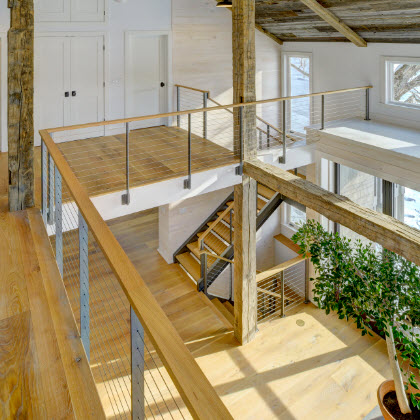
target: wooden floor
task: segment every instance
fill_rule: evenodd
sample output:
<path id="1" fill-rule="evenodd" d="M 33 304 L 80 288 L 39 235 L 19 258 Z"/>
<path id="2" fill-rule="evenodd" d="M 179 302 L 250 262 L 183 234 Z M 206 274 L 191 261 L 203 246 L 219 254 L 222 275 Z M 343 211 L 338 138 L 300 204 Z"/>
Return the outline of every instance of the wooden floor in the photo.
<path id="1" fill-rule="evenodd" d="M 130 188 L 188 175 L 188 132 L 176 127 L 157 126 L 143 129 L 135 130 L 130 133 Z M 61 143 L 59 147 L 80 181 L 85 187 L 90 195 L 100 195 L 116 191 L 123 191 L 126 187 L 126 156 L 125 135 L 115 135 Z M 234 157 L 233 152 L 210 141 L 192 134 L 191 144 L 192 173 L 196 173 L 219 167 L 230 165 L 237 161 Z"/>
<path id="2" fill-rule="evenodd" d="M 168 265 L 158 253 L 158 211 L 152 210 L 135 215 L 128 216 L 109 222 L 110 227 L 134 263 L 185 342 L 235 418 L 240 419 L 361 419 L 376 406 L 376 388 L 390 373 L 388 368 L 385 343 L 378 337 L 362 337 L 354 327 L 332 315 L 327 316 L 312 305 L 300 305 L 286 317 L 261 325 L 256 340 L 244 347 L 239 347 L 231 331 L 231 326 L 217 309 L 201 294 L 197 293 L 192 283 L 177 264 Z M 107 333 L 101 326 L 105 319 L 101 316 L 97 327 L 101 332 L 92 352 L 111 346 L 117 353 L 123 334 L 121 319 L 127 318 L 128 307 L 120 306 L 117 313 L 103 315 L 118 330 L 113 337 L 112 328 Z M 111 286 L 112 281 L 97 278 L 98 286 L 102 291 L 95 304 L 99 313 L 105 314 L 108 303 L 115 301 L 117 294 Z M 104 364 L 104 357 L 113 357 L 102 353 L 95 362 L 99 365 Z M 104 407 L 108 415 L 113 416 L 111 401 Z M 124 363 L 119 365 L 119 374 L 124 378 Z M 100 373 L 93 365 L 95 378 L 100 382 Z M 77 296 L 77 290 L 69 286 L 69 294 Z M 77 308 L 77 298 L 72 302 Z M 98 256 L 97 264 L 103 264 Z M 103 383 L 103 396 L 106 391 Z"/>
<path id="3" fill-rule="evenodd" d="M 38 210 L 34 209 L 11 214 L 7 212 L 4 178 L 0 176 L 0 391 L 0 419 L 24 418 L 41 419 L 104 418 L 103 411 L 86 356 L 84 352 L 61 278 Z"/>

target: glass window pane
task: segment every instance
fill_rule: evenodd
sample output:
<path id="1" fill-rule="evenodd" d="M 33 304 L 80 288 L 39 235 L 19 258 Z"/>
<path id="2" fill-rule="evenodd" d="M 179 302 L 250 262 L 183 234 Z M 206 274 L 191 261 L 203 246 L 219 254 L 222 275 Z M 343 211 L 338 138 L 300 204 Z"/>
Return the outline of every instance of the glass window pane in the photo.
<path id="1" fill-rule="evenodd" d="M 298 209 L 292 206 L 290 206 L 290 215 L 289 224 L 296 227 L 301 225 L 305 223 L 306 221 L 306 213 L 305 213 Z"/>
<path id="2" fill-rule="evenodd" d="M 309 57 L 289 57 L 289 63 L 290 87 L 289 96 L 297 96 L 306 94 L 310 94 L 310 61 Z M 297 132 L 304 132 L 304 128 L 310 124 L 310 98 L 303 98 L 299 99 L 291 100 L 290 110 L 291 114 L 290 122 L 291 120 L 291 130 Z"/>
<path id="3" fill-rule="evenodd" d="M 393 63 L 393 100 L 399 102 L 410 104 L 420 105 L 420 64 Z"/>
<path id="4" fill-rule="evenodd" d="M 395 209 L 395 217 L 402 221 L 406 224 L 417 229 L 420 229 L 420 192 L 411 189 L 406 187 L 396 186 L 395 193 L 395 202 L 396 200 Z"/>

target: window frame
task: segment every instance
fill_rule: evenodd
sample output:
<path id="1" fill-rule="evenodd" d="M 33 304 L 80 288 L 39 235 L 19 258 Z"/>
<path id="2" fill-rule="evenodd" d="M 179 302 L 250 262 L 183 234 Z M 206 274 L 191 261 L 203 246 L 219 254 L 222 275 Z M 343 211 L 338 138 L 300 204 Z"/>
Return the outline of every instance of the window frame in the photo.
<path id="1" fill-rule="evenodd" d="M 383 102 L 387 105 L 395 106 L 413 109 L 420 110 L 420 104 L 410 104 L 394 100 L 393 71 L 393 64 L 411 64 L 420 65 L 420 57 L 395 57 L 385 56 L 382 57 L 383 83 Z"/>

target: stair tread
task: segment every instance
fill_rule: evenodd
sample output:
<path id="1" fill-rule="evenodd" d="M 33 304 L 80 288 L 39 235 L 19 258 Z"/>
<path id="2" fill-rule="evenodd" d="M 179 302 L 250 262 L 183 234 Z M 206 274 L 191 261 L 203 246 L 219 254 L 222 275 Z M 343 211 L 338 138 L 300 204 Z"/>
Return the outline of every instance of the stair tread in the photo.
<path id="1" fill-rule="evenodd" d="M 223 304 L 226 308 L 232 315 L 233 317 L 234 313 L 234 308 L 232 304 L 228 301 L 225 301 Z"/>
<path id="2" fill-rule="evenodd" d="M 257 203 L 257 207 L 258 211 L 262 211 L 261 210 L 267 203 L 267 201 L 265 201 L 259 197 L 258 196 Z"/>
<path id="3" fill-rule="evenodd" d="M 223 218 L 223 219 L 226 223 L 230 224 L 230 213 L 227 213 Z M 218 211 L 217 215 L 220 216 L 223 214 L 223 211 L 219 212 Z M 233 213 L 232 215 L 232 225 L 233 223 Z"/>
<path id="4" fill-rule="evenodd" d="M 267 200 L 271 200 L 276 193 L 276 192 L 272 190 L 264 185 L 260 184 L 258 184 L 258 194 L 267 199 Z"/>
<path id="5" fill-rule="evenodd" d="M 193 257 L 190 253 L 191 252 L 188 252 L 175 256 L 178 261 L 184 268 L 194 279 L 194 280 L 198 282 L 200 280 L 201 276 L 201 269 L 200 265 Z"/>
<path id="6" fill-rule="evenodd" d="M 213 251 L 217 254 L 220 255 L 226 250 L 227 246 L 225 243 L 212 233 L 210 232 L 206 237 L 203 242 Z M 198 234 L 199 239 L 203 234 L 203 232 Z"/>
<path id="7" fill-rule="evenodd" d="M 218 298 L 216 298 L 212 300 L 212 302 L 215 306 L 223 315 L 233 326 L 234 322 L 234 317 L 231 313 Z"/>
<path id="8" fill-rule="evenodd" d="M 220 222 L 213 228 L 214 233 L 215 232 L 227 242 L 230 242 L 230 229 L 224 224 Z M 207 224 L 210 226 L 211 225 L 211 221 Z"/>
<path id="9" fill-rule="evenodd" d="M 200 255 L 199 242 L 197 241 L 187 245 L 188 248 L 199 260 L 201 256 Z M 217 259 L 218 258 L 207 255 L 207 266 L 209 267 L 215 263 Z"/>

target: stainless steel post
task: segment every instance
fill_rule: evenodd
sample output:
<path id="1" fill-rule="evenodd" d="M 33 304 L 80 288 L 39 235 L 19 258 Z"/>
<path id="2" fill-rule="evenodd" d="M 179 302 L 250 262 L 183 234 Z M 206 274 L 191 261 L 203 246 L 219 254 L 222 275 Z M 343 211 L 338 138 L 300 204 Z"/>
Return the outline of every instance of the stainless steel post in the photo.
<path id="1" fill-rule="evenodd" d="M 309 292 L 310 278 L 309 274 L 310 264 L 310 260 L 307 258 L 305 261 L 305 302 L 303 303 L 308 304 L 309 302 Z"/>
<path id="2" fill-rule="evenodd" d="M 370 121 L 370 90 L 368 87 L 366 90 L 366 114 L 365 119 L 366 121 Z"/>
<path id="3" fill-rule="evenodd" d="M 54 222 L 54 182 L 55 177 L 54 176 L 55 164 L 50 154 L 49 159 L 49 168 L 48 181 L 49 185 L 48 187 L 49 191 L 48 195 L 49 201 L 48 214 L 47 216 L 48 224 L 52 225 Z"/>
<path id="4" fill-rule="evenodd" d="M 207 111 L 203 112 L 203 138 L 206 139 L 207 139 Z M 206 109 L 208 104 L 208 92 L 204 92 L 203 95 L 203 108 Z"/>
<path id="5" fill-rule="evenodd" d="M 130 184 L 129 186 L 130 178 L 130 153 L 129 149 L 130 145 L 129 141 L 130 129 L 128 121 L 126 124 L 126 193 L 122 195 L 122 204 L 125 205 L 129 205 L 130 203 Z"/>
<path id="6" fill-rule="evenodd" d="M 63 277 L 63 240 L 62 217 L 62 178 L 60 173 L 57 168 L 55 171 L 55 237 L 56 255 L 56 259 L 59 270 Z"/>
<path id="7" fill-rule="evenodd" d="M 177 112 L 179 112 L 181 107 L 180 104 L 180 87 L 177 86 L 176 88 L 177 106 Z M 177 115 L 177 127 L 179 127 L 181 126 L 180 121 L 180 115 Z"/>
<path id="8" fill-rule="evenodd" d="M 285 293 L 284 276 L 284 272 L 282 272 L 280 273 L 281 289 L 281 317 L 285 317 Z"/>
<path id="9" fill-rule="evenodd" d="M 270 148 L 270 127 L 271 126 L 267 125 L 267 148 Z"/>
<path id="10" fill-rule="evenodd" d="M 131 343 L 131 396 L 132 406 L 131 419 L 145 419 L 145 413 L 144 378 L 144 369 L 145 363 L 144 359 L 145 355 L 144 346 L 144 330 L 142 325 L 132 307 L 130 307 Z"/>
<path id="11" fill-rule="evenodd" d="M 243 114 L 243 106 L 240 106 L 239 109 L 239 145 L 240 151 L 239 149 L 240 157 L 240 163 L 239 167 L 236 168 L 236 175 L 238 175 L 242 176 L 243 174 L 243 164 L 244 144 L 243 146 L 244 139 L 244 135 Z"/>
<path id="12" fill-rule="evenodd" d="M 321 98 L 321 130 L 324 130 L 325 126 L 325 95 L 322 95 Z"/>
<path id="13" fill-rule="evenodd" d="M 48 199 L 48 152 L 45 144 L 43 140 L 41 140 L 41 176 L 42 196 L 41 194 L 42 200 L 42 217 L 45 225 L 47 224 L 48 204 L 47 205 Z"/>
<path id="14" fill-rule="evenodd" d="M 279 158 L 279 163 L 285 164 L 286 162 L 286 145 L 287 135 L 286 137 L 287 129 L 287 114 L 286 109 L 287 105 L 286 101 L 282 101 L 282 116 L 283 120 L 282 122 L 283 128 L 282 126 L 283 134 L 282 132 L 283 150 L 283 154 L 284 155 Z"/>
<path id="15" fill-rule="evenodd" d="M 191 130 L 191 114 L 188 114 L 188 177 L 184 182 L 184 189 L 191 189 L 192 187 L 192 165 L 191 146 L 191 139 L 192 135 Z"/>
<path id="16" fill-rule="evenodd" d="M 81 340 L 85 350 L 89 362 L 90 360 L 90 321 L 89 298 L 89 265 L 88 242 L 88 226 L 80 211 L 79 212 L 78 216 L 79 224 L 79 267 L 80 289 L 80 328 Z"/>

